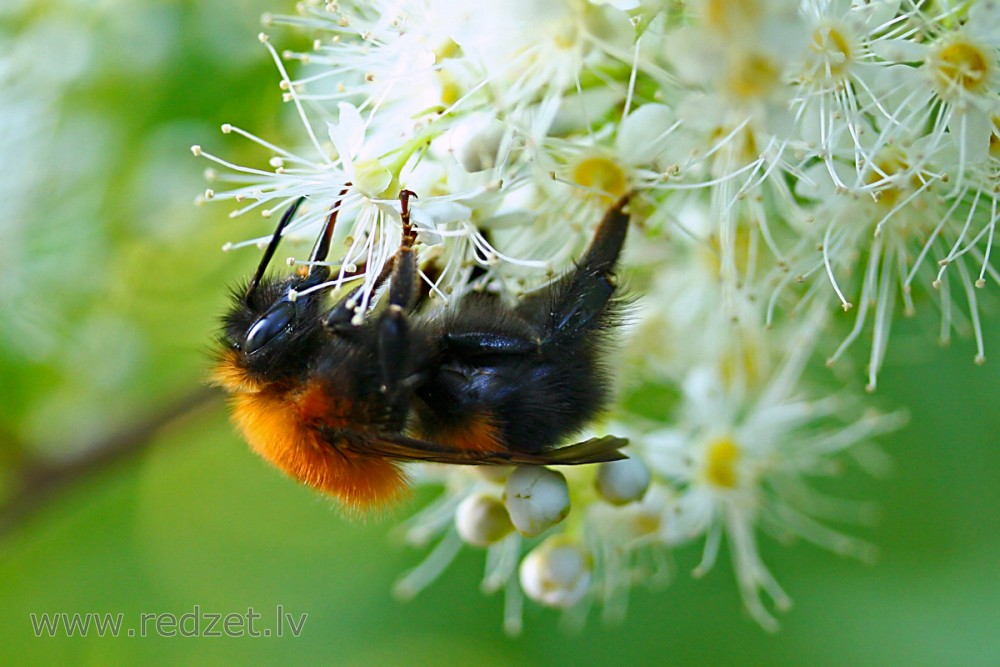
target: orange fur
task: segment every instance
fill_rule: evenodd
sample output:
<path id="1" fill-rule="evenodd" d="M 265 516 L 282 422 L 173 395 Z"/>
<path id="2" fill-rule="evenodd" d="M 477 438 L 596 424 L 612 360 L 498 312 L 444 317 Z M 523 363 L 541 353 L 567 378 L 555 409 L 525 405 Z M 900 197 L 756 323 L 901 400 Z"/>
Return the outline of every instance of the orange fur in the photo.
<path id="1" fill-rule="evenodd" d="M 332 429 L 348 425 L 349 402 L 327 396 L 316 382 L 295 393 L 263 390 L 235 365 L 235 355 L 228 355 L 215 367 L 212 380 L 234 393 L 232 419 L 255 452 L 277 468 L 299 481 L 336 498 L 348 508 L 361 511 L 387 505 L 397 499 L 406 488 L 406 477 L 396 463 L 387 459 L 360 455 L 324 441 L 310 423 L 320 423 Z"/>
<path id="2" fill-rule="evenodd" d="M 473 415 L 465 422 L 459 426 L 445 430 L 435 430 L 433 439 L 444 444 L 448 444 L 463 449 L 484 452 L 495 452 L 504 450 L 497 428 L 492 421 L 489 415 Z"/>
<path id="3" fill-rule="evenodd" d="M 299 417 L 304 423 L 320 424 L 330 429 L 345 428 L 351 425 L 350 412 L 352 407 L 352 402 L 342 397 L 331 396 L 319 382 L 312 381 L 294 398 Z"/>
<path id="4" fill-rule="evenodd" d="M 237 361 L 239 352 L 233 350 L 225 350 L 220 357 L 209 378 L 210 382 L 230 392 L 255 392 L 260 391 L 261 387 L 259 383 L 250 378 L 245 371 L 238 366 Z"/>

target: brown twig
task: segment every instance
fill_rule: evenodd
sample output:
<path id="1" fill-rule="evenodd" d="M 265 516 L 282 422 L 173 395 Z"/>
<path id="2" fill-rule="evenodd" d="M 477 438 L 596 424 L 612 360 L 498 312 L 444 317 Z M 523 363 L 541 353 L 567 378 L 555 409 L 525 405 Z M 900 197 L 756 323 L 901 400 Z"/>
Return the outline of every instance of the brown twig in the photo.
<path id="1" fill-rule="evenodd" d="M 9 533 L 33 513 L 40 509 L 66 488 L 90 476 L 135 456 L 150 446 L 158 433 L 176 421 L 198 411 L 219 399 L 219 390 L 207 387 L 200 387 L 133 424 L 99 439 L 83 449 L 79 456 L 67 460 L 45 461 L 34 458 L 22 458 L 15 465 L 14 475 L 20 485 L 0 506 L 0 535 Z"/>

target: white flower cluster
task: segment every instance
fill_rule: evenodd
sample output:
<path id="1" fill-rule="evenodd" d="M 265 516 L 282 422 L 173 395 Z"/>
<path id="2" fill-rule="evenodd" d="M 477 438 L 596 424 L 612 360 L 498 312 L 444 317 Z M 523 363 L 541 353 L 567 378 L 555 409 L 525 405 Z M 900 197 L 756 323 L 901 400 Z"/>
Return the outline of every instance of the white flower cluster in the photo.
<path id="1" fill-rule="evenodd" d="M 608 204 L 631 191 L 633 223 L 624 269 L 638 302 L 619 360 L 622 402 L 600 430 L 630 437 L 630 461 L 565 470 L 474 471 L 428 466 L 418 477 L 447 487 L 441 498 L 406 524 L 411 542 L 439 541 L 427 560 L 402 580 L 399 592 L 413 594 L 436 577 L 464 544 L 488 550 L 484 591 L 506 591 L 508 629 L 519 629 L 523 596 L 582 615 L 595 600 L 611 615 L 622 614 L 629 587 L 663 578 L 667 551 L 688 541 L 705 540 L 699 574 L 711 568 L 723 540 L 728 543 L 746 607 L 765 628 L 776 625 L 762 592 L 781 610 L 789 601 L 758 556 L 758 534 L 796 535 L 842 553 L 868 557 L 873 548 L 825 527 L 823 520 L 865 519 L 867 508 L 811 491 L 809 478 L 834 475 L 845 457 L 870 470 L 882 461 L 867 440 L 899 425 L 900 417 L 869 414 L 843 389 L 829 395 L 805 380 L 817 349 L 833 364 L 861 336 L 871 336 L 866 388 L 874 390 L 898 302 L 907 316 L 930 301 L 941 310 L 941 339 L 963 330 L 976 337 L 978 363 L 984 360 L 978 289 L 1000 279 L 990 262 L 1000 194 L 1000 8 L 994 0 L 922 4 L 893 0 L 528 1 L 354 0 L 300 4 L 298 16 L 266 17 L 266 22 L 296 24 L 316 36 L 311 52 L 281 54 L 261 35 L 280 72 L 282 93 L 304 128 L 304 146 L 285 150 L 227 123 L 222 131 L 243 135 L 272 153 L 269 169 L 237 166 L 195 147 L 194 152 L 219 164 L 205 198 L 241 201 L 237 216 L 257 209 L 267 215 L 306 195 L 305 211 L 287 233 L 313 239 L 326 210 L 339 202 L 337 283 L 364 279 L 358 317 L 369 307 L 374 280 L 400 241 L 399 190 L 414 190 L 419 254 L 432 297 L 448 304 L 456 294 L 483 287 L 515 294 L 538 288 L 577 257 Z M 825 338 L 840 310 L 854 310 L 854 325 L 838 346 Z M 628 396 L 664 395 L 652 410 L 631 407 Z M 300 61 L 293 79 L 287 61 Z"/>

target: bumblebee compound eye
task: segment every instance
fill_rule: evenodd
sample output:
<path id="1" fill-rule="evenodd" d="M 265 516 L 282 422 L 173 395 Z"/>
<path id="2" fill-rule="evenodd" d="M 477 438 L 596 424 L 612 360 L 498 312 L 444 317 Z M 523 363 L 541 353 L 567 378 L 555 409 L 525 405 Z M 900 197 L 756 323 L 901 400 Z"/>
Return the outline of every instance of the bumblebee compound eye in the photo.
<path id="1" fill-rule="evenodd" d="M 254 353 L 271 341 L 283 331 L 290 327 L 295 318 L 296 310 L 295 304 L 285 299 L 276 303 L 257 320 L 248 330 L 244 347 L 244 351 L 248 354 Z"/>

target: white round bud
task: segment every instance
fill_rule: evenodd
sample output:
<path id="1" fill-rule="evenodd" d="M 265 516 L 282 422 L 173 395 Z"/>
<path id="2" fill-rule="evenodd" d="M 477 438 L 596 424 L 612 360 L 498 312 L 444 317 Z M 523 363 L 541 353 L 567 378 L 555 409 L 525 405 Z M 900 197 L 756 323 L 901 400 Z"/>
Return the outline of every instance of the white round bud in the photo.
<path id="1" fill-rule="evenodd" d="M 515 469 L 508 478 L 505 485 L 504 499 L 511 521 L 520 533 L 526 536 L 536 536 L 558 523 L 567 516 L 570 510 L 569 492 L 565 478 L 562 474 L 541 466 L 523 466 Z"/>
<path id="2" fill-rule="evenodd" d="M 650 484 L 650 471 L 640 459 L 633 457 L 626 459 L 602 463 L 599 465 L 595 482 L 596 489 L 602 497 L 610 503 L 616 505 L 622 505 L 641 500 Z"/>
<path id="3" fill-rule="evenodd" d="M 550 607 L 567 608 L 579 602 L 588 591 L 591 583 L 591 559 L 579 543 L 563 535 L 557 535 L 548 539 L 532 551 L 522 560 L 519 573 L 521 586 L 527 596 L 539 603 Z"/>
<path id="4" fill-rule="evenodd" d="M 455 524 L 460 537 L 467 543 L 474 546 L 485 547 L 497 542 L 505 537 L 514 529 L 504 504 L 498 498 L 482 493 L 468 496 L 458 505 L 455 516 Z"/>
<path id="5" fill-rule="evenodd" d="M 355 174 L 353 186 L 355 190 L 371 198 L 378 198 L 391 185 L 393 178 L 392 172 L 388 169 L 377 159 L 370 160 L 357 160 L 354 164 Z"/>
<path id="6" fill-rule="evenodd" d="M 510 466 L 492 465 L 487 466 L 478 466 L 474 467 L 475 473 L 484 480 L 490 482 L 497 484 L 503 484 L 514 468 Z"/>
<path id="7" fill-rule="evenodd" d="M 468 118 L 456 126 L 449 136 L 450 149 L 467 173 L 474 173 L 493 168 L 500 160 L 499 152 L 507 131 L 503 123 L 489 116 L 483 115 Z"/>

